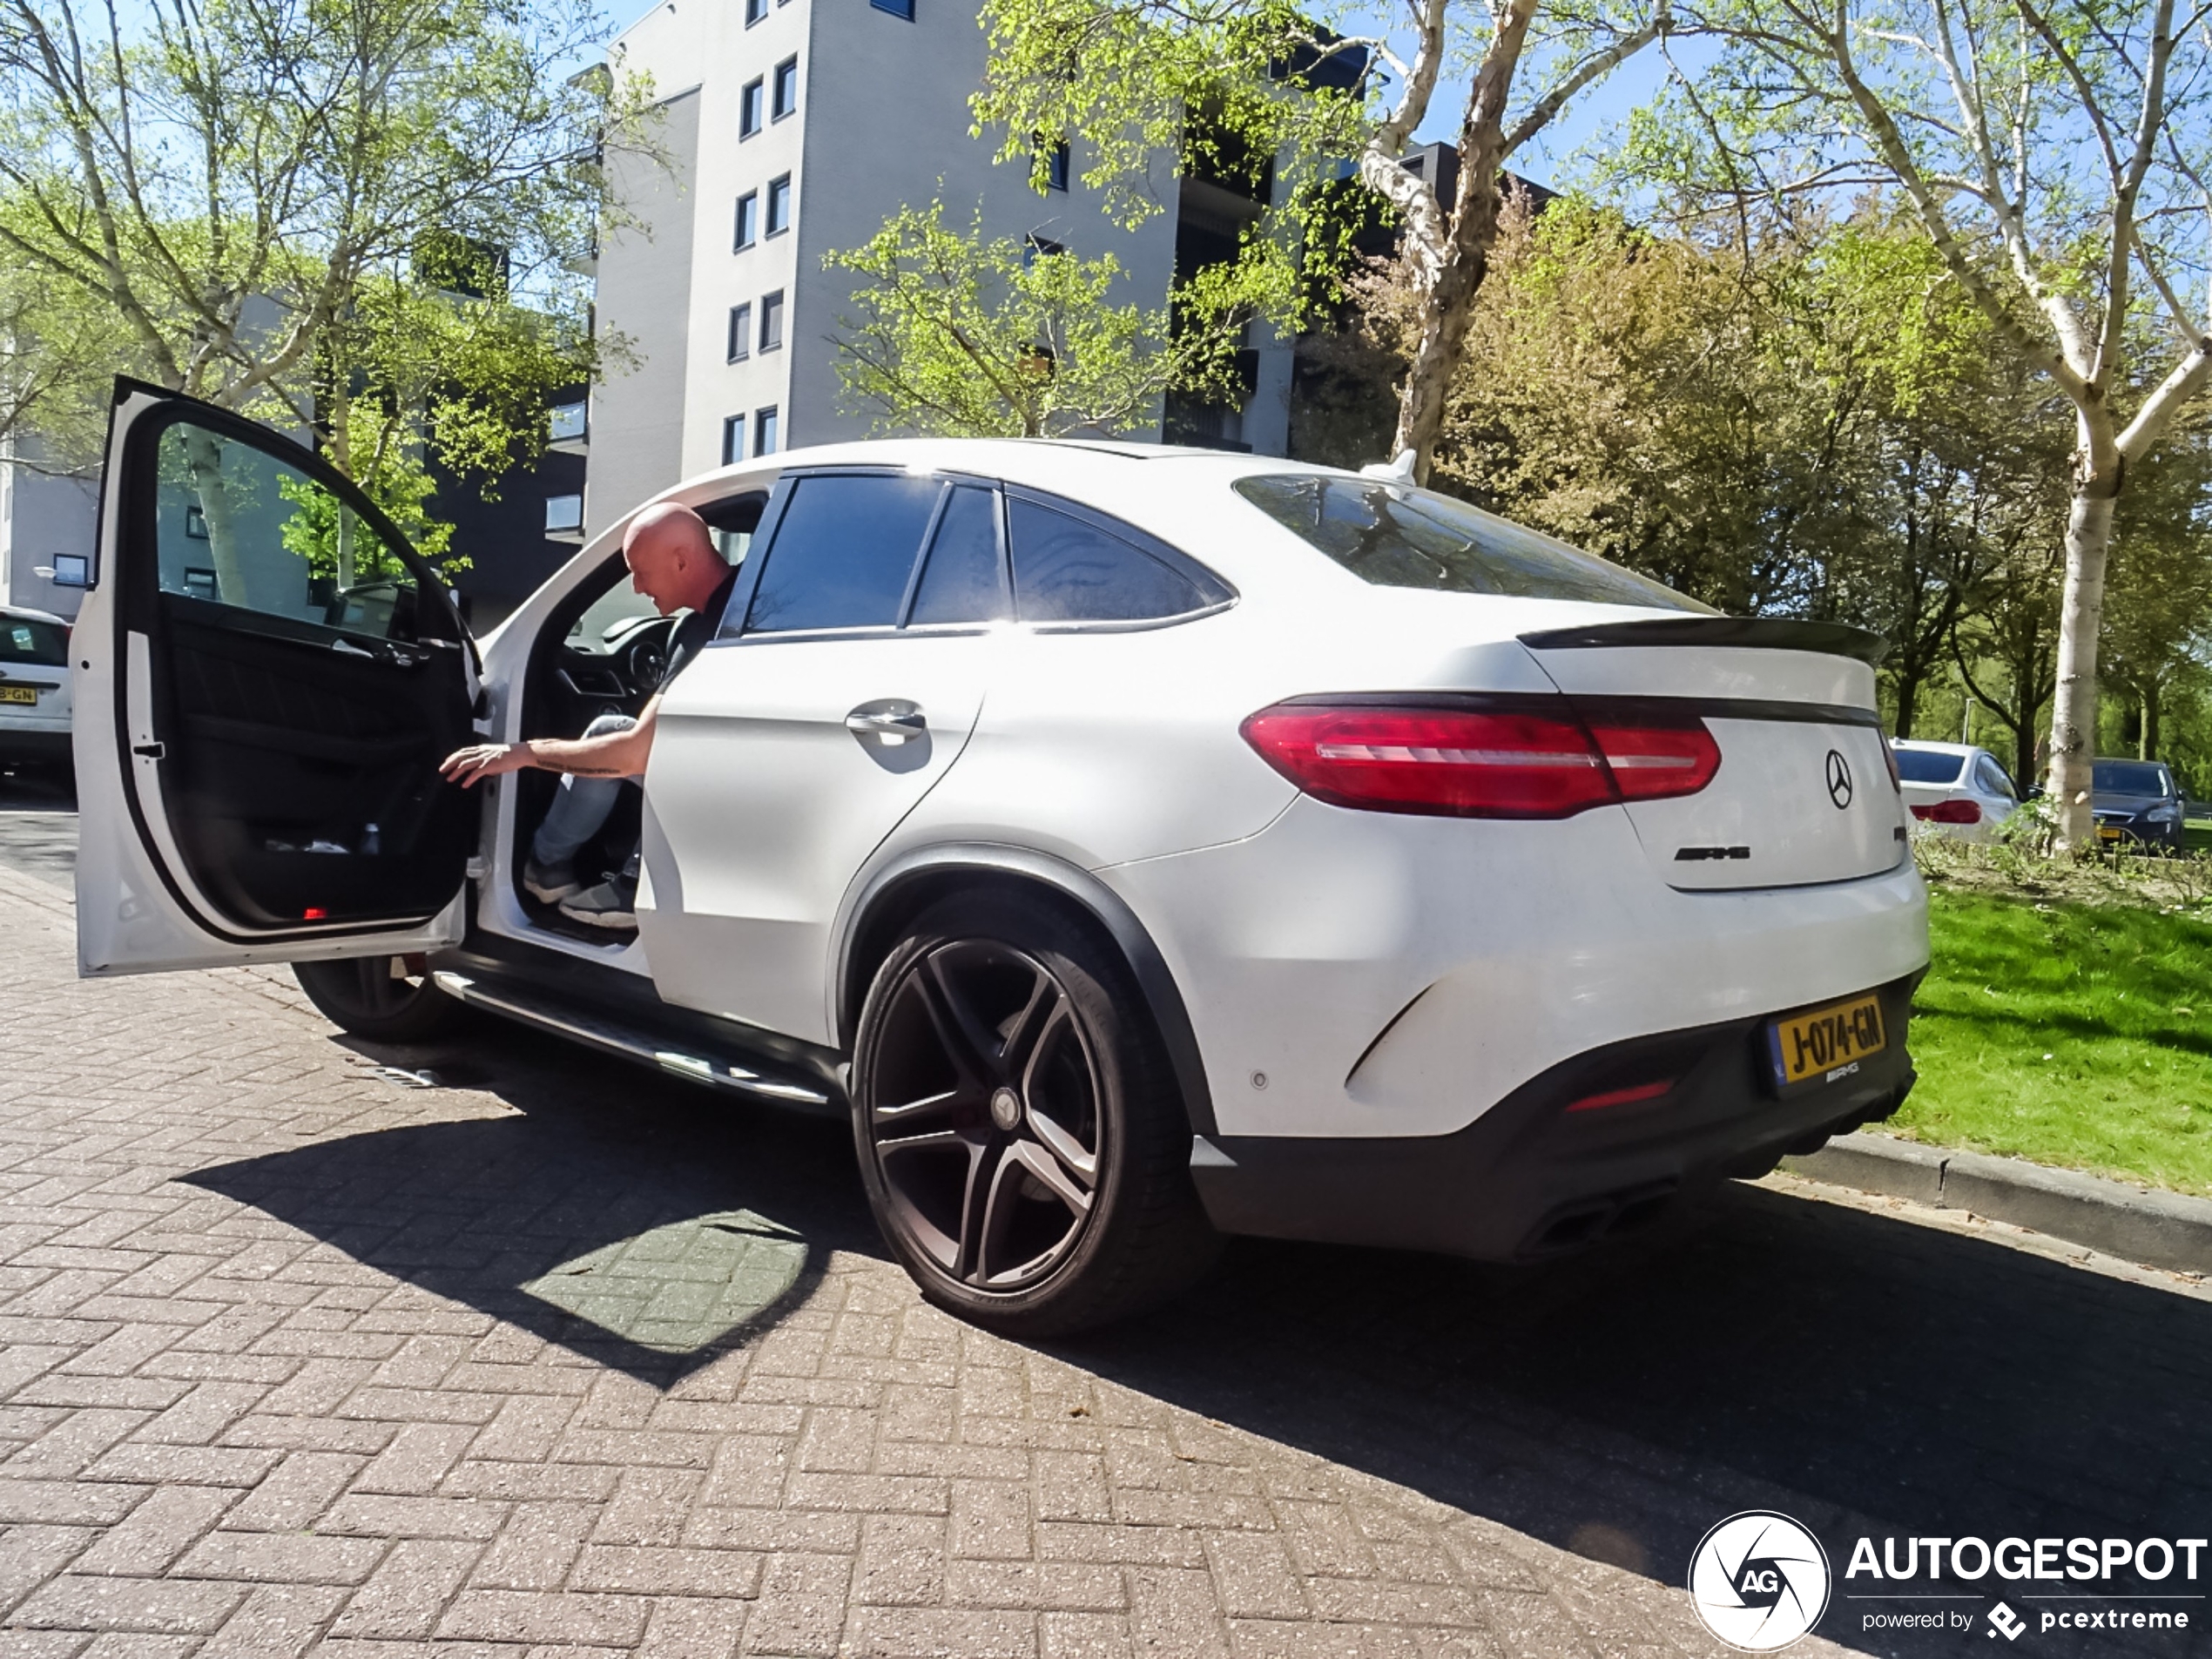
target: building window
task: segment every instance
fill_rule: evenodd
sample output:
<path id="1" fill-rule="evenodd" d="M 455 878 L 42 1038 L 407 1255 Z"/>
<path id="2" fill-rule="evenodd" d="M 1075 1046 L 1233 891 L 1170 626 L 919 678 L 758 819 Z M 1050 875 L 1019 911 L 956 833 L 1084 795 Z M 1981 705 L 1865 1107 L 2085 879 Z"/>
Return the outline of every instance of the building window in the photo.
<path id="1" fill-rule="evenodd" d="M 745 21 L 747 28 L 765 19 L 770 9 L 768 0 L 745 0 Z"/>
<path id="2" fill-rule="evenodd" d="M 1025 237 L 1022 257 L 1024 269 L 1031 268 L 1038 258 L 1066 253 L 1067 250 L 1063 244 L 1050 239 L 1032 233 Z"/>
<path id="3" fill-rule="evenodd" d="M 771 181 L 767 188 L 765 233 L 772 237 L 789 229 L 791 224 L 792 181 L 790 174 L 785 174 Z"/>
<path id="4" fill-rule="evenodd" d="M 780 348 L 783 343 L 785 298 L 783 291 L 777 291 L 763 297 L 760 302 L 760 322 L 759 349 L 764 352 Z"/>
<path id="5" fill-rule="evenodd" d="M 740 139 L 750 138 L 759 132 L 763 125 L 765 84 L 763 79 L 757 78 L 745 84 L 741 91 L 738 128 Z"/>
<path id="6" fill-rule="evenodd" d="M 744 458 L 746 417 L 740 414 L 725 417 L 722 426 L 722 463 L 726 466 Z"/>
<path id="7" fill-rule="evenodd" d="M 1067 142 L 1062 141 L 1050 145 L 1046 157 L 1045 177 L 1047 188 L 1066 192 L 1069 187 L 1069 147 Z"/>
<path id="8" fill-rule="evenodd" d="M 750 303 L 732 307 L 729 313 L 727 341 L 727 361 L 733 362 L 748 358 L 751 347 L 750 337 L 752 309 Z"/>
<path id="9" fill-rule="evenodd" d="M 794 56 L 778 64 L 773 71 L 773 90 L 772 118 L 779 120 L 795 112 L 798 100 L 798 58 Z"/>
<path id="10" fill-rule="evenodd" d="M 580 401 L 553 405 L 550 411 L 550 442 L 557 442 L 583 440 L 587 431 L 587 403 Z"/>
<path id="11" fill-rule="evenodd" d="M 755 412 L 753 426 L 753 448 L 756 457 L 777 453 L 779 445 L 779 410 L 771 406 Z"/>
<path id="12" fill-rule="evenodd" d="M 914 21 L 914 0 L 869 0 L 873 8 L 909 22 Z"/>
<path id="13" fill-rule="evenodd" d="M 544 528 L 547 535 L 579 532 L 583 527 L 583 499 L 582 494 L 569 494 L 546 497 Z"/>
<path id="14" fill-rule="evenodd" d="M 733 245 L 733 251 L 742 251 L 753 246 L 758 236 L 758 192 L 750 192 L 738 198 L 736 206 Z"/>

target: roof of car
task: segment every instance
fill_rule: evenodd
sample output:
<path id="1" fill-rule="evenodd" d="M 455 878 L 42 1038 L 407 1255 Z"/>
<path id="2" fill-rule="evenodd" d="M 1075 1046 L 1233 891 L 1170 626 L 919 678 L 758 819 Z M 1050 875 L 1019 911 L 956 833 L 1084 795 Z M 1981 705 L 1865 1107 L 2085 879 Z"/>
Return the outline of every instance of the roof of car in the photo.
<path id="1" fill-rule="evenodd" d="M 1892 746 L 1898 748 L 1965 756 L 1986 752 L 1983 746 L 1953 743 L 1901 738 L 1892 738 Z"/>
<path id="2" fill-rule="evenodd" d="M 0 617 L 9 617 L 50 623 L 66 628 L 71 625 L 68 619 L 56 614 L 28 607 L 3 604 L 0 604 Z"/>

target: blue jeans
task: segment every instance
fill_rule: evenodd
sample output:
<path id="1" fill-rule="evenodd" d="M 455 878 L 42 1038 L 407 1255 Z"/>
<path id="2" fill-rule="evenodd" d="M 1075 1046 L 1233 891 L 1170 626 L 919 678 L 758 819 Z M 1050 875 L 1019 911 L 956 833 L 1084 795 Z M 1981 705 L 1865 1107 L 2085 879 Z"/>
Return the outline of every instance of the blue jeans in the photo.
<path id="1" fill-rule="evenodd" d="M 544 867 L 567 862 L 604 827 L 624 783 L 636 780 L 622 778 L 563 775 L 555 800 L 535 834 L 531 849 L 532 860 Z M 588 738 L 630 731 L 637 724 L 634 717 L 608 713 L 593 719 L 581 736 Z M 628 862 L 633 866 L 637 859 L 634 850 Z"/>

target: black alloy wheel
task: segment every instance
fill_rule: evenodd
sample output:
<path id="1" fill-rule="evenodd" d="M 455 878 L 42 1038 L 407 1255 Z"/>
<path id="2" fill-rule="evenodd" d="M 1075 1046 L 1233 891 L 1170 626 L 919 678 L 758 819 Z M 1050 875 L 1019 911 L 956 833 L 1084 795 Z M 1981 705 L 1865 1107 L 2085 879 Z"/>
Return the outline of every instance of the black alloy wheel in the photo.
<path id="1" fill-rule="evenodd" d="M 403 1043 L 427 1042 L 448 1032 L 462 1012 L 461 1005 L 435 988 L 421 958 L 382 954 L 356 959 L 293 963 L 293 970 L 304 992 L 320 1012 L 347 1033 L 374 1041 Z"/>
<path id="2" fill-rule="evenodd" d="M 854 1134 L 870 1200 L 885 1238 L 931 1299 L 981 1324 L 1031 1336 L 1061 1332 L 1115 1318 L 1170 1294 L 1211 1262 L 1215 1246 L 1187 1175 L 1190 1130 L 1161 1046 L 1131 977 L 1113 948 L 1055 906 L 989 893 L 945 901 L 923 916 L 879 968 L 861 1015 L 853 1076 Z"/>

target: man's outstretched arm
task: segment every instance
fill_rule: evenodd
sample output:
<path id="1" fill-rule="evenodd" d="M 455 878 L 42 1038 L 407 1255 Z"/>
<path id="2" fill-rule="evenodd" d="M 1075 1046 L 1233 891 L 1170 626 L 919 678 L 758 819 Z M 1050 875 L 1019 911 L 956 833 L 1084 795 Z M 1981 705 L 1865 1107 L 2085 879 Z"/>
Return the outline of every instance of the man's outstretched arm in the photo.
<path id="1" fill-rule="evenodd" d="M 538 738 L 515 745 L 482 744 L 458 750 L 441 763 L 442 776 L 466 788 L 479 780 L 530 767 L 582 776 L 631 777 L 644 774 L 651 752 L 659 699 L 657 694 L 645 706 L 634 727 L 624 732 L 575 739 Z"/>

